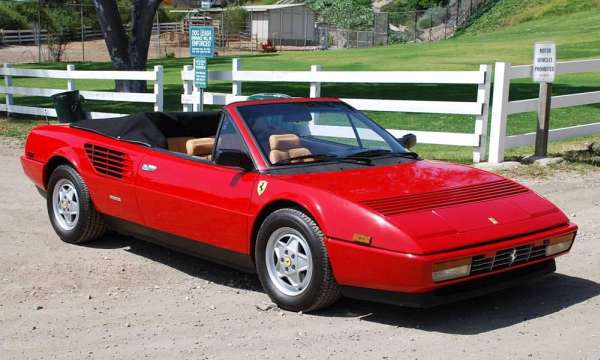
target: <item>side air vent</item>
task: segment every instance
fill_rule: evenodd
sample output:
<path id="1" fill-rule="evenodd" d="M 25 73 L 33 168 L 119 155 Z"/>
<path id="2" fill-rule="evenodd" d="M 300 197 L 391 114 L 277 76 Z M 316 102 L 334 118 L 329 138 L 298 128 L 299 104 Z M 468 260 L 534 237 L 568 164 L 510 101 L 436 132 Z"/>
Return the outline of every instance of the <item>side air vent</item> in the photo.
<path id="1" fill-rule="evenodd" d="M 122 152 L 105 147 L 93 144 L 85 144 L 84 147 L 87 155 L 93 167 L 98 173 L 120 179 L 126 174 L 129 168 L 129 158 Z"/>
<path id="2" fill-rule="evenodd" d="M 425 193 L 420 193 L 409 195 L 363 201 L 362 204 L 386 216 L 396 215 L 401 213 L 421 211 L 444 207 L 476 202 L 488 200 L 501 197 L 505 197 L 527 192 L 526 188 L 512 181 L 505 179 L 486 183 Z"/>

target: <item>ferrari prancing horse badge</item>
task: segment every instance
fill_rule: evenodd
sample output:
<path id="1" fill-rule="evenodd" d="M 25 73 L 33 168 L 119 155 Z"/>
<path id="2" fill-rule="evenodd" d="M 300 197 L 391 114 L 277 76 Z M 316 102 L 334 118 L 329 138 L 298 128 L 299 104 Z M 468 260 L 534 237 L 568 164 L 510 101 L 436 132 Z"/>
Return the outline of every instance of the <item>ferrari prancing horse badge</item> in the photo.
<path id="1" fill-rule="evenodd" d="M 259 181 L 257 188 L 257 192 L 260 197 L 266 190 L 268 185 L 268 182 L 263 180 L 261 181 Z"/>

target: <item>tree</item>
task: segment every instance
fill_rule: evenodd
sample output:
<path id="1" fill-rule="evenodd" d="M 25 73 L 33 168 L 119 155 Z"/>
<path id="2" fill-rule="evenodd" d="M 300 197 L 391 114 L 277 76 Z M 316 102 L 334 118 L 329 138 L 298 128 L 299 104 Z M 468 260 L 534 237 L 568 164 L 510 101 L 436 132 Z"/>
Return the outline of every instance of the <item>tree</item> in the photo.
<path id="1" fill-rule="evenodd" d="M 79 24 L 77 17 L 73 16 L 73 12 L 69 9 L 66 9 L 62 7 L 50 7 L 44 11 L 46 18 L 47 16 L 46 27 L 48 32 L 47 45 L 52 61 L 57 62 L 61 61 L 67 46 L 70 41 L 75 37 Z"/>
<path id="2" fill-rule="evenodd" d="M 122 19 L 119 7 L 120 1 L 114 0 L 93 0 L 102 32 L 110 55 L 113 68 L 117 70 L 133 70 L 142 71 L 146 69 L 149 48 L 154 18 L 162 0 L 128 0 L 131 4 L 131 12 L 130 19 L 131 31 L 128 35 Z M 146 81 L 116 81 L 116 91 L 131 92 L 146 92 Z"/>

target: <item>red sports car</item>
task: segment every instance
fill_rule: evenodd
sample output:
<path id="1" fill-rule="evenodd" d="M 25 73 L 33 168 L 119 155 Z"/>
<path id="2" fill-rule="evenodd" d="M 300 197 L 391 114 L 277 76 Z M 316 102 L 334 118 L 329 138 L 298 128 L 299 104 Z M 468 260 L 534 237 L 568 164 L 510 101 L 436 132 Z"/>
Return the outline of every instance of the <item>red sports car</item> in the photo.
<path id="1" fill-rule="evenodd" d="M 425 307 L 493 291 L 555 271 L 555 257 L 570 251 L 578 228 L 556 206 L 529 189 L 504 177 L 470 167 L 422 160 L 410 149 L 416 140 L 414 135 L 396 139 L 362 113 L 339 100 L 322 98 L 248 101 L 231 104 L 219 112 L 185 113 L 146 113 L 120 118 L 35 127 L 29 135 L 22 160 L 23 169 L 47 199 L 49 217 L 58 237 L 69 243 L 83 243 L 100 238 L 108 230 L 131 235 L 257 274 L 266 292 L 282 309 L 309 311 L 329 306 L 342 296 L 412 306 Z"/>

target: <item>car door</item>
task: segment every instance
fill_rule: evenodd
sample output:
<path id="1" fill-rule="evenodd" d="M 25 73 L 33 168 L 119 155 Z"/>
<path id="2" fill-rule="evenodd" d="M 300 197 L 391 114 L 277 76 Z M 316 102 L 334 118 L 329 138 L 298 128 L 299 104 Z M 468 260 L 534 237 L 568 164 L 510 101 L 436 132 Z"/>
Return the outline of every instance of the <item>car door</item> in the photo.
<path id="1" fill-rule="evenodd" d="M 137 200 L 135 196 L 135 181 L 138 165 L 142 161 L 144 148 L 140 146 L 91 134 L 88 138 L 84 138 L 82 142 L 82 159 L 79 170 L 84 178 L 90 194 L 96 208 L 101 214 L 135 223 L 143 223 L 143 217 L 140 213 Z"/>
<path id="2" fill-rule="evenodd" d="M 248 236 L 250 224 L 249 212 L 251 195 L 256 183 L 258 174 L 237 168 L 222 166 L 210 161 L 169 152 L 149 149 L 141 162 L 136 183 L 137 197 L 147 226 L 155 229 L 182 237 L 242 253 L 249 253 Z M 240 151 L 248 152 L 247 147 L 230 117 L 226 114 L 221 122 L 215 148 L 226 146 L 237 146 Z"/>

